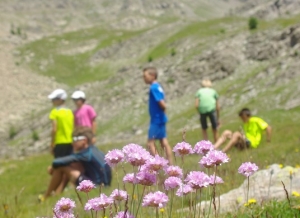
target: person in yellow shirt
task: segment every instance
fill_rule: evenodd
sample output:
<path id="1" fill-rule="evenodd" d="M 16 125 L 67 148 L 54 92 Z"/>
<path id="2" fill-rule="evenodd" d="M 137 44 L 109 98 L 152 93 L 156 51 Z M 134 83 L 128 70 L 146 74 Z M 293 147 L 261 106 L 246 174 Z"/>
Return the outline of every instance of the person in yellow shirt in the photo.
<path id="1" fill-rule="evenodd" d="M 74 116 L 72 110 L 66 107 L 64 103 L 67 97 L 67 93 L 62 89 L 56 89 L 47 97 L 51 100 L 54 107 L 51 111 L 49 117 L 51 121 L 52 125 L 51 136 L 51 143 L 50 147 L 51 151 L 55 158 L 60 157 L 66 156 L 71 154 L 73 149 L 72 144 L 72 134 L 74 126 Z"/>
<path id="2" fill-rule="evenodd" d="M 254 117 L 251 115 L 251 111 L 247 108 L 243 108 L 239 113 L 239 115 L 243 122 L 243 129 L 240 133 L 239 131 L 233 133 L 233 132 L 229 130 L 225 130 L 222 134 L 220 138 L 218 140 L 215 145 L 215 149 L 217 149 L 228 139 L 230 140 L 229 141 L 225 147 L 224 146 L 223 152 L 227 152 L 231 147 L 235 146 L 240 149 L 251 148 L 257 148 L 259 145 L 261 141 L 263 132 L 266 131 L 267 135 L 267 142 L 271 142 L 271 134 L 272 130 L 270 126 L 262 119 L 258 117 Z"/>

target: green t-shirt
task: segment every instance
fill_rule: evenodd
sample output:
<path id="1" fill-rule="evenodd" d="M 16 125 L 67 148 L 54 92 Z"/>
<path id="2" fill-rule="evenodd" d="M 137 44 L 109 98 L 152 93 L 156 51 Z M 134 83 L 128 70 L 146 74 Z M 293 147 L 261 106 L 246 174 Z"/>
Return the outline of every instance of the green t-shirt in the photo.
<path id="1" fill-rule="evenodd" d="M 208 113 L 213 111 L 216 110 L 216 102 L 219 96 L 215 90 L 211 88 L 202 88 L 198 90 L 195 96 L 195 97 L 199 99 L 199 105 L 198 109 L 200 113 L 201 114 Z"/>
<path id="2" fill-rule="evenodd" d="M 62 107 L 57 107 L 59 108 L 53 108 L 51 112 L 50 111 L 49 119 L 51 120 L 55 120 L 57 125 L 57 129 L 55 139 L 55 144 L 65 144 L 72 143 L 72 134 L 74 126 L 74 118 L 73 113 L 70 109 Z"/>
<path id="3" fill-rule="evenodd" d="M 257 148 L 260 143 L 262 136 L 263 131 L 268 127 L 268 125 L 265 121 L 260 118 L 256 117 L 251 117 L 248 122 L 244 124 L 244 129 L 246 136 L 246 137 L 251 143 L 251 147 L 253 148 Z"/>

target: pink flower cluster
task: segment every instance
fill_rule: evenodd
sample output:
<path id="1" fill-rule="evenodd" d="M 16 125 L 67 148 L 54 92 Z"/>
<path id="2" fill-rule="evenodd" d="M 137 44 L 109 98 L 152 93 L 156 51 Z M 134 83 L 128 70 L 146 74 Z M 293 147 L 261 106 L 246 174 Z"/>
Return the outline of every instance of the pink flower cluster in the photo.
<path id="1" fill-rule="evenodd" d="M 124 161 L 124 154 L 121 150 L 115 149 L 110 151 L 105 155 L 105 160 L 107 164 L 111 167 L 113 167 L 119 163 L 123 161 Z"/>
<path id="2" fill-rule="evenodd" d="M 87 211 L 93 210 L 94 211 L 99 211 L 104 209 L 108 207 L 114 203 L 112 202 L 114 202 L 112 198 L 108 197 L 104 194 L 100 194 L 100 197 L 93 198 L 89 200 L 88 201 L 85 205 L 84 209 Z"/>
<path id="3" fill-rule="evenodd" d="M 134 166 L 141 166 L 145 164 L 147 160 L 151 158 L 152 157 L 149 152 L 139 145 L 133 144 L 129 144 L 123 147 L 123 152 L 125 155 L 125 160 L 129 163 Z"/>
<path id="4" fill-rule="evenodd" d="M 158 171 L 162 169 L 165 169 L 168 165 L 169 161 L 164 158 L 159 156 L 160 155 L 155 155 L 155 157 L 152 157 L 147 160 L 145 164 L 145 168 L 150 171 Z"/>
<path id="5" fill-rule="evenodd" d="M 83 180 L 77 187 L 76 189 L 79 191 L 87 193 L 90 192 L 94 187 L 95 189 L 95 187 L 94 183 L 88 180 Z"/>
<path id="6" fill-rule="evenodd" d="M 173 153 L 174 152 L 176 156 L 184 156 L 190 154 L 194 153 L 193 152 L 192 146 L 188 143 L 184 142 L 179 142 L 181 143 L 177 143 L 173 149 Z"/>
<path id="7" fill-rule="evenodd" d="M 214 148 L 213 144 L 209 141 L 202 140 L 202 141 L 196 143 L 196 145 L 194 147 L 193 152 L 197 154 L 204 155 L 205 155 L 210 151 L 214 150 Z"/>
<path id="8" fill-rule="evenodd" d="M 174 189 L 180 187 L 182 183 L 182 180 L 180 178 L 176 177 L 170 177 L 166 179 L 164 183 L 164 186 L 166 190 Z"/>
<path id="9" fill-rule="evenodd" d="M 176 195 L 181 197 L 193 192 L 195 192 L 195 191 L 191 186 L 186 184 L 182 184 L 178 190 L 177 189 Z"/>
<path id="10" fill-rule="evenodd" d="M 64 198 L 64 197 L 57 202 L 54 208 L 55 217 L 58 218 L 75 218 L 74 213 L 73 215 L 73 210 L 75 207 L 75 202 L 68 198 Z"/>
<path id="11" fill-rule="evenodd" d="M 229 161 L 229 159 L 227 155 L 224 152 L 216 150 L 211 150 L 200 160 L 199 164 L 207 168 L 220 165 Z"/>
<path id="12" fill-rule="evenodd" d="M 142 206 L 154 207 L 158 207 L 160 208 L 165 207 L 167 203 L 169 200 L 168 196 L 164 193 L 159 191 L 156 192 L 147 194 L 143 199 Z"/>
<path id="13" fill-rule="evenodd" d="M 122 211 L 120 212 L 115 216 L 113 217 L 116 218 L 134 218 L 134 216 L 132 215 L 127 211 L 128 212 Z"/>
<path id="14" fill-rule="evenodd" d="M 206 187 L 210 185 L 210 177 L 206 174 L 202 172 L 198 171 L 191 171 L 187 176 L 185 180 L 185 182 L 194 189 L 200 189 Z"/>
<path id="15" fill-rule="evenodd" d="M 113 199 L 115 201 L 124 201 L 128 199 L 128 195 L 126 191 L 116 189 L 111 193 L 110 198 Z"/>
<path id="16" fill-rule="evenodd" d="M 165 173 L 169 176 L 171 177 L 175 177 L 182 178 L 183 176 L 183 171 L 180 167 L 176 166 L 169 166 L 169 167 L 165 169 Z"/>
<path id="17" fill-rule="evenodd" d="M 248 162 L 243 163 L 240 167 L 239 166 L 238 173 L 239 173 L 247 177 L 251 176 L 252 175 L 259 169 L 257 165 L 254 163 Z"/>

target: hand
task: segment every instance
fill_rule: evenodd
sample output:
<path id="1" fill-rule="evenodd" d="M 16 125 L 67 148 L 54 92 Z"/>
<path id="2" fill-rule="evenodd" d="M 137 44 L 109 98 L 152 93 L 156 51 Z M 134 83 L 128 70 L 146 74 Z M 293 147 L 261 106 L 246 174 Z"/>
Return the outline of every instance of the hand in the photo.
<path id="1" fill-rule="evenodd" d="M 96 137 L 93 137 L 91 143 L 92 141 L 93 146 L 96 142 Z"/>

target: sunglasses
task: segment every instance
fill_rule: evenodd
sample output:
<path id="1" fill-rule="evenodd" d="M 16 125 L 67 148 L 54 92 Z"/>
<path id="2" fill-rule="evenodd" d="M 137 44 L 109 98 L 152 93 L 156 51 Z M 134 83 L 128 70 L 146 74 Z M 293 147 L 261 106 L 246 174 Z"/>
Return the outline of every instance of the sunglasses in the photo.
<path id="1" fill-rule="evenodd" d="M 73 142 L 74 142 L 86 139 L 86 137 L 84 136 L 76 136 L 74 137 L 73 138 Z"/>

